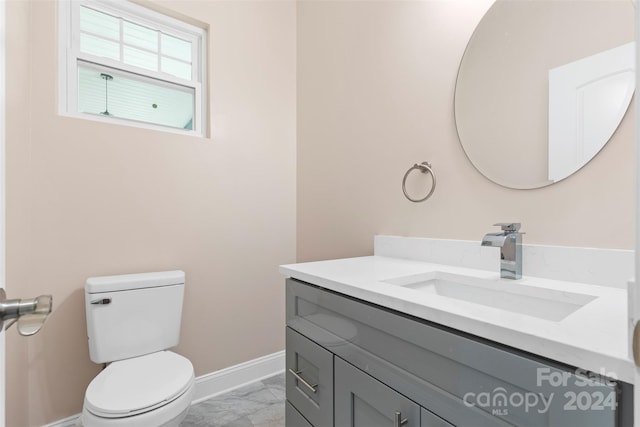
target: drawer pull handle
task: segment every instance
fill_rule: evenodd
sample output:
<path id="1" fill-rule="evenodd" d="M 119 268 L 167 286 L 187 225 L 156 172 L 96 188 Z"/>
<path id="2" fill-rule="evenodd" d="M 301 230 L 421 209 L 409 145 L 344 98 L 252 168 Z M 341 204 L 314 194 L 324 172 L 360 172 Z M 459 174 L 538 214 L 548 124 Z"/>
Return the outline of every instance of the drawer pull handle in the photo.
<path id="1" fill-rule="evenodd" d="M 312 391 L 310 392 L 317 393 L 317 388 L 318 384 L 316 384 L 312 385 L 305 380 L 300 376 L 301 371 L 293 371 L 292 369 L 288 369 L 289 373 L 294 376 L 297 380 L 307 387 L 307 388 Z"/>
<path id="2" fill-rule="evenodd" d="M 394 418 L 394 427 L 399 427 L 407 423 L 408 421 L 408 419 L 406 418 L 402 419 L 402 415 L 401 412 L 397 411 L 395 411 Z"/>

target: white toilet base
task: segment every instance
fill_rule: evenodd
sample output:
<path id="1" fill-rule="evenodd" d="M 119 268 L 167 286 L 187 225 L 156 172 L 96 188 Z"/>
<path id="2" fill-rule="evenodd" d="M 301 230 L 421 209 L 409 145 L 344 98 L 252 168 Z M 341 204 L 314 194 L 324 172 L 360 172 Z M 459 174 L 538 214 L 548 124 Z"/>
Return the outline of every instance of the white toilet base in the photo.
<path id="1" fill-rule="evenodd" d="M 180 423 L 185 417 L 191 405 L 195 387 L 194 383 L 183 394 L 171 402 L 152 411 L 129 417 L 115 418 L 109 418 L 99 417 L 91 413 L 84 406 L 81 418 L 81 425 L 84 427 L 148 427 L 152 426 L 165 427 L 178 427 Z"/>

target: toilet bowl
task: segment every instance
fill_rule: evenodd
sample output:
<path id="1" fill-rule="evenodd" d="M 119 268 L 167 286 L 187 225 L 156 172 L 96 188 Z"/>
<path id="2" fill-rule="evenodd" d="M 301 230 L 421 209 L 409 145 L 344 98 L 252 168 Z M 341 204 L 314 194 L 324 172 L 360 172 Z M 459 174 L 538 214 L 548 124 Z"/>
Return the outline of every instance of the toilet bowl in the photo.
<path id="1" fill-rule="evenodd" d="M 133 426 L 147 427 L 156 426 L 177 427 L 188 411 L 193 397 L 195 378 L 192 363 L 187 359 L 168 350 L 119 361 L 112 363 L 97 376 L 92 381 L 86 391 L 82 415 L 82 423 L 84 427 Z"/>

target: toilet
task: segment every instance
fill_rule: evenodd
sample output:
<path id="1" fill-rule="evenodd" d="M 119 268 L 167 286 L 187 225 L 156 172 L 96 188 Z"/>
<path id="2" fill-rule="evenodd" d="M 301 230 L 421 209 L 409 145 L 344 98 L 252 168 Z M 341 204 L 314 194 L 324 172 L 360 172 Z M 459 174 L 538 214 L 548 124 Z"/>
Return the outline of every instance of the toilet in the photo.
<path id="1" fill-rule="evenodd" d="M 177 427 L 184 418 L 192 402 L 195 380 L 193 367 L 189 359 L 168 350 L 179 342 L 185 275 L 183 271 L 161 272 L 88 278 L 85 285 L 85 300 L 88 340 L 90 357 L 93 362 L 109 364 L 91 382 L 86 389 L 81 420 L 84 427 L 134 426 L 147 427 L 153 426 Z"/>

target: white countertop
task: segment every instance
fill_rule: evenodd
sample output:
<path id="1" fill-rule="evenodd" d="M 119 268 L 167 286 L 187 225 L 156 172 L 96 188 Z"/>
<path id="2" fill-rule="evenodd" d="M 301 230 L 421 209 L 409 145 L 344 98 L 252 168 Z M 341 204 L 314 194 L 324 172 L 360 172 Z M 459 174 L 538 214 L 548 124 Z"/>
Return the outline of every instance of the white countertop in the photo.
<path id="1" fill-rule="evenodd" d="M 379 256 L 364 257 L 294 264 L 280 266 L 280 272 L 284 275 L 317 285 L 350 296 L 532 353 L 573 366 L 632 383 L 634 379 L 634 364 L 628 356 L 627 337 L 627 290 L 617 288 L 538 278 L 525 277 L 515 281 L 498 278 L 500 273 L 425 262 Z M 382 282 L 388 279 L 412 275 L 429 273 L 435 271 L 479 277 L 507 283 L 511 286 L 530 286 L 595 296 L 594 300 L 559 321 L 552 321 L 460 300 L 421 292 Z"/>

